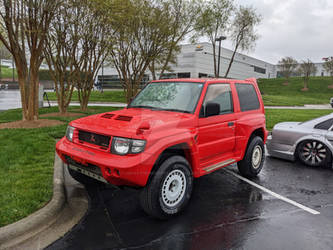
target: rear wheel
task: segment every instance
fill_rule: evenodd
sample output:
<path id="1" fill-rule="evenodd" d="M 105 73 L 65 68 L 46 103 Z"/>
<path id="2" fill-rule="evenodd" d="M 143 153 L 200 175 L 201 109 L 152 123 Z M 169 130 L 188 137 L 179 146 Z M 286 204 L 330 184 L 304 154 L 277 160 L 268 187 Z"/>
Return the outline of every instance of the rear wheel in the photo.
<path id="1" fill-rule="evenodd" d="M 247 148 L 245 155 L 243 159 L 237 163 L 239 171 L 243 176 L 250 177 L 254 177 L 258 175 L 262 169 L 265 157 L 265 151 L 263 141 L 261 137 L 257 136 L 251 140 Z"/>
<path id="2" fill-rule="evenodd" d="M 185 158 L 181 156 L 171 156 L 160 165 L 149 184 L 142 190 L 140 198 L 142 207 L 146 213 L 160 219 L 166 219 L 177 214 L 183 210 L 189 201 L 191 195 L 193 183 L 193 179 L 189 164 Z"/>
<path id="3" fill-rule="evenodd" d="M 312 140 L 309 140 L 301 142 L 297 148 L 297 155 L 300 160 L 300 161 L 309 166 L 317 167 L 322 166 L 327 166 L 328 164 L 331 160 L 331 153 L 327 146 L 322 143 L 318 141 Z"/>

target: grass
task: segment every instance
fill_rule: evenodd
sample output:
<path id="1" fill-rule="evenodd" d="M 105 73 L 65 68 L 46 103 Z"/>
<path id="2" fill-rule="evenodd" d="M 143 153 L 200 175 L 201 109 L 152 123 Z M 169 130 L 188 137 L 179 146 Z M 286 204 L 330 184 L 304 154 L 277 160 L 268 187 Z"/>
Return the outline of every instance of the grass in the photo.
<path id="1" fill-rule="evenodd" d="M 52 194 L 53 167 L 55 152 L 55 139 L 60 138 L 64 135 L 66 127 L 68 122 L 76 118 L 48 118 L 64 121 L 64 125 L 47 128 L 27 129 L 5 129 L 0 131 L 0 191 L 0 227 L 14 222 L 32 213 L 45 205 L 51 199 Z M 21 119 L 21 109 L 16 109 L 0 113 L 0 123 L 13 121 Z M 112 110 L 112 108 L 106 107 L 92 107 L 93 111 L 82 113 L 85 115 L 104 112 Z M 57 112 L 57 108 L 45 108 L 40 110 L 40 114 L 46 113 Z M 75 107 L 71 107 L 70 111 L 80 112 Z"/>
<path id="2" fill-rule="evenodd" d="M 64 125 L 47 128 L 27 129 L 6 129 L 0 131 L 0 191 L 0 227 L 14 222 L 32 213 L 45 205 L 52 198 L 52 187 L 55 139 L 63 137 L 68 122 L 75 118 L 48 117 L 47 119 L 54 119 L 64 121 Z M 329 110 L 292 110 L 266 109 L 267 127 L 270 131 L 275 124 L 282 121 L 303 121 L 317 117 L 332 112 Z M 21 109 L 16 109 L 0 113 L 0 123 L 13 121 L 21 119 Z M 90 111 L 83 113 L 83 115 L 88 115 L 113 110 L 109 107 L 91 107 Z M 51 113 L 58 111 L 56 107 L 40 109 L 40 114 Z M 69 111 L 76 112 L 80 112 L 77 107 L 70 107 Z"/>
<path id="3" fill-rule="evenodd" d="M 89 101 L 92 102 L 119 102 L 126 103 L 126 99 L 123 91 L 105 91 L 102 93 L 99 91 L 92 91 L 91 94 Z M 53 100 L 55 101 L 57 100 L 55 92 L 49 92 L 47 93 L 49 100 Z M 77 91 L 75 91 L 73 92 L 72 101 L 78 101 L 78 98 Z M 45 98 L 44 98 L 45 100 L 47 99 Z"/>
<path id="4" fill-rule="evenodd" d="M 12 77 L 13 69 L 6 66 L 1 66 L 1 79 L 12 79 Z M 16 79 L 17 79 L 17 72 L 15 68 L 14 70 L 14 74 Z"/>
<path id="5" fill-rule="evenodd" d="M 272 130 L 273 127 L 276 123 L 288 121 L 298 121 L 300 122 L 309 120 L 314 118 L 332 113 L 332 110 L 303 110 L 297 109 L 299 110 L 291 109 L 265 109 L 266 115 L 266 126 L 268 130 Z"/>
<path id="6" fill-rule="evenodd" d="M 261 79 L 258 81 L 259 87 L 263 95 L 264 104 L 267 106 L 302 106 L 306 104 L 328 104 L 331 97 L 333 97 L 333 89 L 329 89 L 328 86 L 332 84 L 332 79 L 329 77 L 311 77 L 308 86 L 309 90 L 304 92 L 300 90 L 303 88 L 303 79 L 300 77 L 293 77 L 295 78 L 290 78 L 289 85 L 285 86 L 282 84 L 285 82 L 285 78 L 269 79 Z"/>

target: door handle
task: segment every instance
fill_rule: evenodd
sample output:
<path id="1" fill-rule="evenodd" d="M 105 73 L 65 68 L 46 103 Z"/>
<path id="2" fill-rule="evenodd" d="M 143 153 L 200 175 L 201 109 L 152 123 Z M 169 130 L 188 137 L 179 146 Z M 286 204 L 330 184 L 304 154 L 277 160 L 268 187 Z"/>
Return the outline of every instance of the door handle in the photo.
<path id="1" fill-rule="evenodd" d="M 229 127 L 234 126 L 234 122 L 228 122 L 228 125 Z"/>

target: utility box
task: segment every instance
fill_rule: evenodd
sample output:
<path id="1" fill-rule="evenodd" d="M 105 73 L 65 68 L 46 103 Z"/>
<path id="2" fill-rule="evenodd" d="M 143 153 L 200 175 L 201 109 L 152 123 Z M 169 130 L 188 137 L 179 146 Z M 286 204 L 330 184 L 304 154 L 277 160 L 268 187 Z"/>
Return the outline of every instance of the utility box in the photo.
<path id="1" fill-rule="evenodd" d="M 38 102 L 39 108 L 42 108 L 43 106 L 43 101 L 44 91 L 44 87 L 43 85 L 39 83 L 39 95 Z"/>

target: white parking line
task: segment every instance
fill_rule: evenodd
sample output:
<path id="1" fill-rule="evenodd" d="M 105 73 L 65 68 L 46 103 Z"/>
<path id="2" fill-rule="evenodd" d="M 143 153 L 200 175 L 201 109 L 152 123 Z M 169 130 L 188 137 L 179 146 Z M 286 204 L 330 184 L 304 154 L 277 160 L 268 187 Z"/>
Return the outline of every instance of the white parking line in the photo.
<path id="1" fill-rule="evenodd" d="M 303 210 L 312 214 L 316 215 L 320 214 L 320 212 L 305 206 L 287 198 L 276 193 L 254 182 L 235 173 L 234 172 L 224 168 L 223 170 L 224 170 L 230 174 L 255 187 L 273 196 L 290 204 L 299 208 L 303 209 Z"/>

